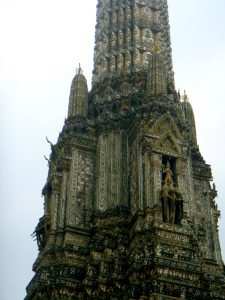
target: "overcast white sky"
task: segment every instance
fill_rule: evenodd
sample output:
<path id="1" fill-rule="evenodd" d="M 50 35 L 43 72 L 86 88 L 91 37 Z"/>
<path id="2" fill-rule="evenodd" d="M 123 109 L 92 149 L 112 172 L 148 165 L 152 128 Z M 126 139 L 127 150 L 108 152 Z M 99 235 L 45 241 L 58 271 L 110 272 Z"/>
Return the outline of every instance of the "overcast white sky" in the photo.
<path id="1" fill-rule="evenodd" d="M 43 155 L 49 155 L 50 149 L 45 139 L 46 135 L 55 144 L 67 113 L 70 84 L 80 61 L 90 86 L 93 58 L 95 15 L 96 0 L 38 0 L 0 0 L 0 101 L 1 105 L 0 128 L 1 148 L 0 191 L 1 202 L 0 213 L 0 234 L 1 238 L 0 257 L 0 300 L 21 300 L 25 295 L 25 287 L 33 276 L 31 268 L 37 254 L 37 247 L 30 236 L 43 212 L 43 200 L 41 196 L 41 190 L 45 183 L 48 169 Z M 218 204 L 222 214 L 220 229 L 222 251 L 225 258 L 225 187 L 224 183 L 225 165 L 224 161 L 225 135 L 225 91 L 224 87 L 225 77 L 225 0 L 168 0 L 169 4 L 174 67 L 177 88 L 186 89 L 195 112 L 200 149 L 207 162 L 211 165 L 219 193 Z"/>

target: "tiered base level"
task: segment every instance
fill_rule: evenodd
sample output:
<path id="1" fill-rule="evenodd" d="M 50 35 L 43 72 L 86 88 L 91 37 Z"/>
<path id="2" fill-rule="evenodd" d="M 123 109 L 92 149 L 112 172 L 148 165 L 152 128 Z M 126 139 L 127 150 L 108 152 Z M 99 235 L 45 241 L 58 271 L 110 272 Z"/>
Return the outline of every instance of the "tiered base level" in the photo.
<path id="1" fill-rule="evenodd" d="M 125 211 L 116 211 L 96 217 L 93 223 L 92 232 L 93 237 L 87 248 L 81 248 L 69 244 L 57 249 L 49 249 L 38 258 L 36 267 L 40 262 L 42 266 L 27 288 L 28 294 L 25 300 L 51 299 L 70 300 L 74 299 L 87 300 L 101 299 L 110 300 L 139 300 L 143 299 L 156 300 L 185 299 L 189 300 L 218 299 L 225 299 L 225 291 L 223 271 L 214 261 L 204 261 L 191 232 L 178 225 L 165 224 L 156 222 L 157 212 L 157 207 L 154 212 L 146 212 L 131 218 L 129 213 Z"/>

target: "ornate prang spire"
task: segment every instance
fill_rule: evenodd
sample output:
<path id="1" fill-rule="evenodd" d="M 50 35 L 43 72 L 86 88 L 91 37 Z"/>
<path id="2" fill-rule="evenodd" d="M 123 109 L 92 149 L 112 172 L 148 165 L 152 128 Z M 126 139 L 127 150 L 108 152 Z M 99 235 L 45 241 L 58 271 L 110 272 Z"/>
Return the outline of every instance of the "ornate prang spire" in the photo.
<path id="1" fill-rule="evenodd" d="M 71 86 L 70 97 L 69 102 L 68 117 L 77 116 L 83 116 L 83 117 L 87 116 L 88 106 L 88 92 L 87 81 L 85 77 L 81 68 L 81 66 L 79 63 L 79 67 L 76 71 L 76 74 L 72 82 Z"/>
<path id="2" fill-rule="evenodd" d="M 96 42 L 94 58 L 93 83 L 94 85 L 105 77 L 115 75 L 115 73 L 119 74 L 124 72 L 129 73 L 133 71 L 137 72 L 147 70 L 149 63 L 149 56 L 153 44 L 156 40 L 161 48 L 161 53 L 165 66 L 166 78 L 168 82 L 173 82 L 172 58 L 171 55 L 169 23 L 167 1 L 163 0 L 154 1 L 152 0 L 133 0 L 129 1 L 125 0 L 99 0 L 97 8 Z"/>

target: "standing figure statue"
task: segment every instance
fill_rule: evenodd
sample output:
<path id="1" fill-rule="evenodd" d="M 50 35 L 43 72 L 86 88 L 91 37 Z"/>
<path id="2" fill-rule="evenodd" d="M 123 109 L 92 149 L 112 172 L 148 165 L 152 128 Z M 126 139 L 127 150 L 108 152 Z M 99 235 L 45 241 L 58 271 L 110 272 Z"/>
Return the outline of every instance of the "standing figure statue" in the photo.
<path id="1" fill-rule="evenodd" d="M 164 166 L 163 164 L 163 168 L 162 171 L 164 175 L 164 179 L 163 184 L 161 191 L 162 211 L 163 222 L 172 224 L 176 224 L 181 225 L 181 221 L 183 217 L 183 202 L 181 194 L 178 188 L 176 187 L 175 186 L 173 178 L 173 172 L 172 172 L 169 160 L 168 160 Z"/>
<path id="2" fill-rule="evenodd" d="M 170 163 L 168 160 L 165 167 L 164 165 L 163 171 L 164 175 L 165 173 L 164 186 L 169 187 L 173 187 L 174 185 L 173 178 L 172 180 L 173 173 L 170 167 Z"/>

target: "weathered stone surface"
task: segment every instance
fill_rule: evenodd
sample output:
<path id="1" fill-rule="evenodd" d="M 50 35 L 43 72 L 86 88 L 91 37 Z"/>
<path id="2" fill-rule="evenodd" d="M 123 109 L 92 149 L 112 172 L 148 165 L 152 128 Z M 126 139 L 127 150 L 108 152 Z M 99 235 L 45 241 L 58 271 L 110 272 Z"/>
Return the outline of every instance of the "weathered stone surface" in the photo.
<path id="1" fill-rule="evenodd" d="M 186 94 L 182 97 L 175 89 L 172 68 L 167 5 L 167 0 L 99 0 L 97 12 L 96 41 L 92 90 L 87 94 L 86 80 L 80 68 L 72 83 L 68 117 L 56 145 L 51 144 L 52 152 L 49 161 L 49 172 L 47 182 L 43 190 L 45 208 L 44 215 L 39 221 L 34 233 L 37 238 L 39 255 L 33 267 L 36 274 L 28 286 L 26 300 L 52 299 L 53 300 L 71 299 L 90 300 L 102 299 L 121 300 L 159 299 L 216 300 L 225 299 L 225 285 L 224 266 L 221 256 L 217 225 L 220 214 L 215 201 L 217 192 L 212 180 L 211 167 L 206 164 L 199 151 L 197 143 L 194 115 Z"/>

